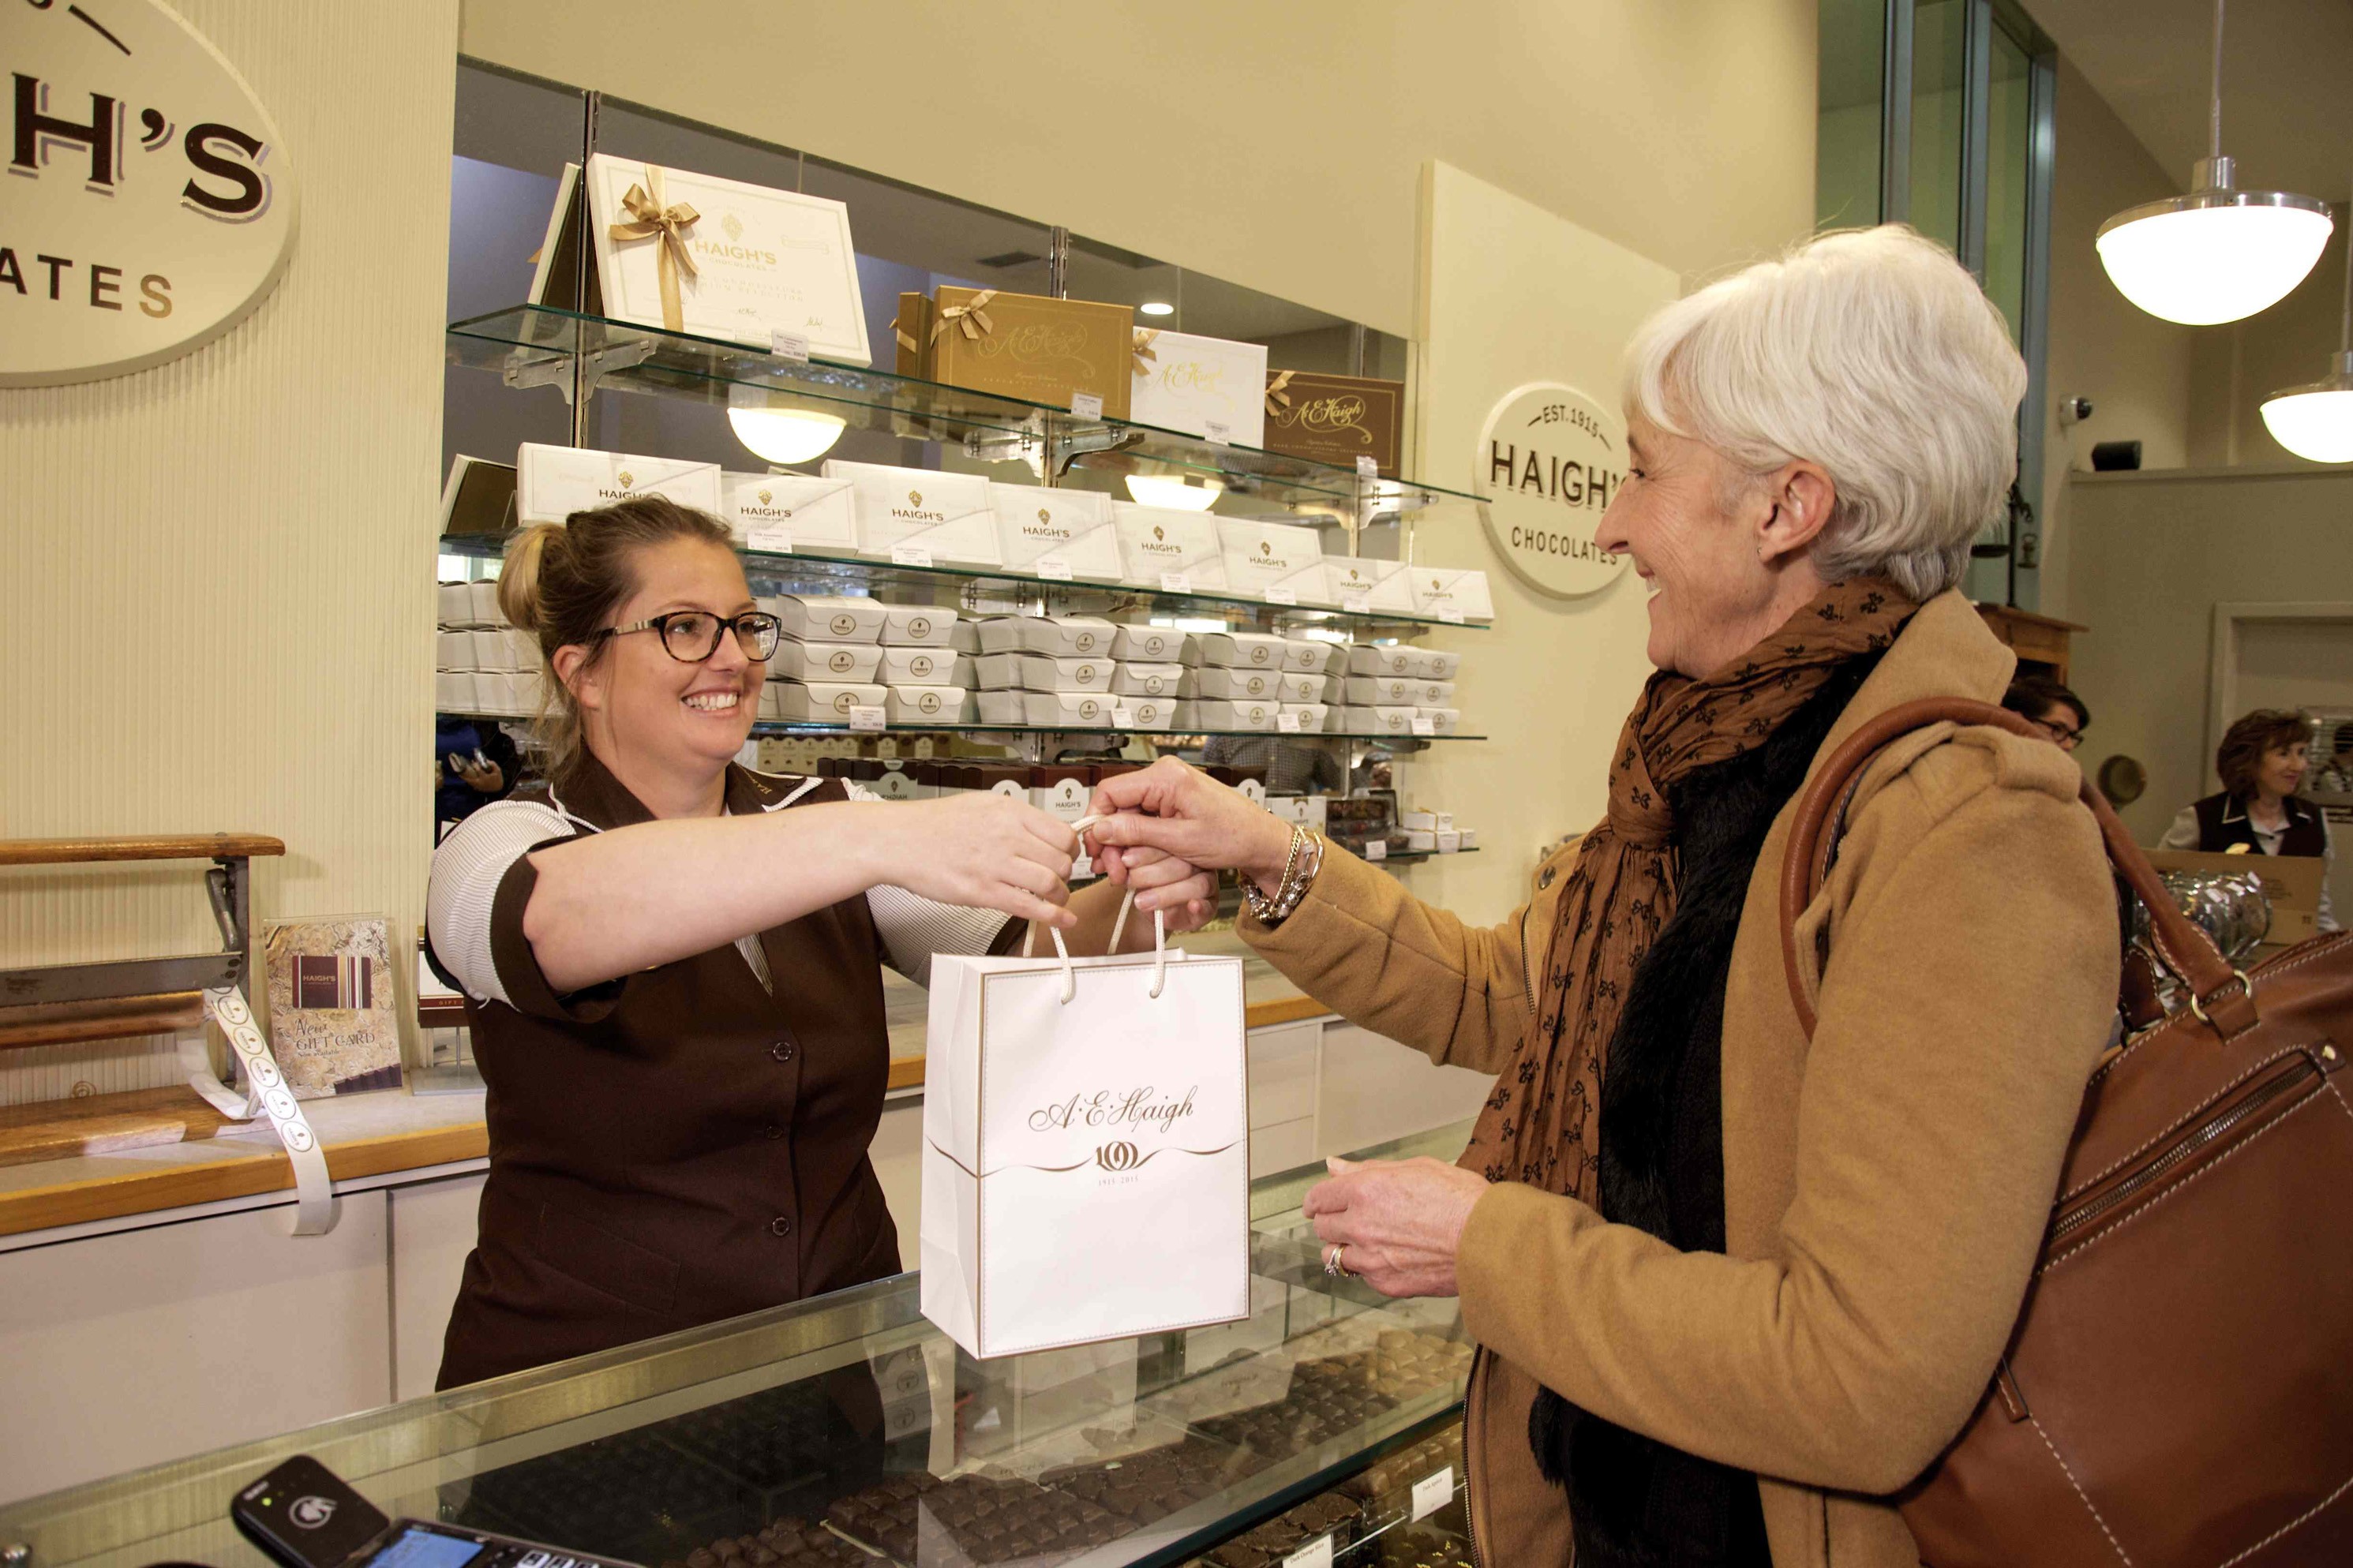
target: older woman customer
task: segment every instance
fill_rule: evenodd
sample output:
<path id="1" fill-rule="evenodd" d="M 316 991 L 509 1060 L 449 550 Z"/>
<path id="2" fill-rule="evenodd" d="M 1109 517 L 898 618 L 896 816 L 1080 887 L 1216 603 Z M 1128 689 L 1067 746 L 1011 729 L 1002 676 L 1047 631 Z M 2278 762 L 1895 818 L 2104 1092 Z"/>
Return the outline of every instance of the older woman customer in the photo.
<path id="1" fill-rule="evenodd" d="M 1473 1528 L 1485 1562 L 1499 1563 L 1914 1565 L 1917 1552 L 1890 1497 L 1936 1459 L 1982 1395 L 2020 1308 L 2086 1077 L 2105 1040 L 2119 968 L 2115 904 L 2100 845 L 2064 752 L 1991 728 L 1924 731 L 1866 773 L 1841 855 L 1815 910 L 1831 940 L 1810 1044 L 1786 994 L 1774 898 L 1793 798 L 1821 755 L 1871 716 L 1922 696 L 2001 697 L 2015 663 L 1957 590 L 1971 539 L 2003 506 L 2025 372 L 1993 307 L 1947 253 L 1902 227 L 1826 237 L 1661 310 L 1631 344 L 1626 386 L 1631 471 L 1599 530 L 1648 585 L 1651 677 L 1608 760 L 1608 817 L 1536 870 L 1529 901 L 1496 927 L 1473 927 L 1172 761 L 1102 786 L 1096 809 L 1141 810 L 1096 829 L 1105 844 L 1148 846 L 1249 877 L 1248 941 L 1308 992 L 1348 1018 L 1497 1080 L 1461 1163 L 1344 1164 L 1307 1199 L 1328 1260 L 1389 1295 L 1457 1295 L 1478 1354 L 1466 1418 Z"/>

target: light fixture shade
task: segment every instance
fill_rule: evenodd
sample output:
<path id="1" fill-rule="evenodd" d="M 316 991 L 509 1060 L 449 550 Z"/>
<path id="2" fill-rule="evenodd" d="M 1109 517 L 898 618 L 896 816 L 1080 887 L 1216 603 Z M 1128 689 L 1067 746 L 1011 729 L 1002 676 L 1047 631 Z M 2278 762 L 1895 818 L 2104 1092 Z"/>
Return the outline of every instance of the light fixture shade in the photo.
<path id="1" fill-rule="evenodd" d="M 2334 357 L 2334 373 L 2322 382 L 2275 392 L 2262 405 L 2263 418 L 2273 437 L 2291 453 L 2312 461 L 2329 463 L 2353 462 L 2353 352 L 2341 352 Z"/>
<path id="2" fill-rule="evenodd" d="M 754 387 L 730 387 L 728 416 L 735 438 L 754 454 L 773 464 L 790 465 L 807 463 L 831 448 L 847 426 L 845 417 L 807 409 L 770 405 L 765 394 Z"/>
<path id="3" fill-rule="evenodd" d="M 2211 189 L 2128 210 L 2109 219 L 2097 236 L 2096 247 L 2111 280 L 2136 307 L 2165 320 L 2195 326 L 2237 321 L 2268 308 L 2299 285 L 2319 258 L 2335 226 L 2324 203 L 2285 193 Z"/>
<path id="4" fill-rule="evenodd" d="M 1125 484 L 1134 500 L 1145 505 L 1198 511 L 1208 511 L 1223 492 L 1224 483 L 1217 479 L 1190 479 L 1185 476 L 1133 474 L 1126 476 Z"/>
<path id="5" fill-rule="evenodd" d="M 1159 317 L 1174 314 L 1176 308 L 1173 304 L 1166 301 L 1154 300 L 1142 303 L 1138 308 L 1139 313 L 1149 316 Z"/>

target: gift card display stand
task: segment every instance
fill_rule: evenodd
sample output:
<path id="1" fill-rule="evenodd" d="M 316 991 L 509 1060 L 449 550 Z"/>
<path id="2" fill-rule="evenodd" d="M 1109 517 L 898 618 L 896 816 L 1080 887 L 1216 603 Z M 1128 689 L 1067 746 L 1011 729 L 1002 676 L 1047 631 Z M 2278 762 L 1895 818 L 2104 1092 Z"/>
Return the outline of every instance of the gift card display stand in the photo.
<path id="1" fill-rule="evenodd" d="M 319 1235 L 332 1228 L 335 1215 L 327 1166 L 317 1138 L 255 1022 L 248 997 L 250 858 L 284 855 L 282 841 L 259 835 L 215 835 L 0 840 L 0 866 L 67 866 L 135 861 L 210 859 L 204 883 L 223 942 L 217 952 L 0 970 L 0 1049 L 168 1033 L 181 1035 L 180 1058 L 187 1089 L 79 1097 L 60 1102 L 51 1121 L 12 1127 L 0 1139 L 0 1162 L 174 1142 L 228 1125 L 265 1121 L 290 1155 L 297 1194 L 294 1234 Z M 230 1047 L 244 1091 L 228 1089 L 213 1068 L 199 1028 L 208 1020 L 218 1027 Z"/>

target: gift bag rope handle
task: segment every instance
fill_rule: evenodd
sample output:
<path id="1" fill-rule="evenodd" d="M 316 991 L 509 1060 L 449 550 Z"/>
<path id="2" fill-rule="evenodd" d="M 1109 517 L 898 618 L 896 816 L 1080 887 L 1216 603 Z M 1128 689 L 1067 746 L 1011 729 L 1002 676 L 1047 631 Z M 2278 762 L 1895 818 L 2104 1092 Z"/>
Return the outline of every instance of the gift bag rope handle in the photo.
<path id="1" fill-rule="evenodd" d="M 1155 1000 L 1161 996 L 1165 984 L 1166 961 L 1165 910 L 1154 910 L 1155 937 L 1153 983 L 1147 995 Z M 1066 1005 L 1075 998 L 1076 978 L 1072 961 L 1059 928 L 1048 928 L 1063 970 L 1062 1003 Z M 1125 923 L 1134 903 L 1134 890 L 1132 883 L 1124 889 L 1107 947 L 1108 952 L 1118 952 Z M 1024 958 L 1032 957 L 1036 925 L 1032 921 L 1025 932 L 1021 953 Z M 1071 825 L 1074 832 L 1082 834 L 1103 819 L 1091 815 Z"/>

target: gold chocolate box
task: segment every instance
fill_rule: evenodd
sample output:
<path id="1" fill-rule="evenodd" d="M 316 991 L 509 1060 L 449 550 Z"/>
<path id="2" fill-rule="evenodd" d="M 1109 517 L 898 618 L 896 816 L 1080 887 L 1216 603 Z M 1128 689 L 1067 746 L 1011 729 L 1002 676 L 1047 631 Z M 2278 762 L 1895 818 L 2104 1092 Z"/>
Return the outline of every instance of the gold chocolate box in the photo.
<path id="1" fill-rule="evenodd" d="M 1264 450 L 1351 468 L 1359 456 L 1372 456 L 1382 477 L 1398 477 L 1404 412 L 1402 382 L 1298 371 L 1270 371 L 1267 377 Z"/>
<path id="2" fill-rule="evenodd" d="M 1128 306 L 942 286 L 934 300 L 902 292 L 896 324 L 898 374 L 1067 409 L 1076 393 L 1100 395 L 1104 416 L 1125 419 L 1130 407 L 1133 310 Z"/>

